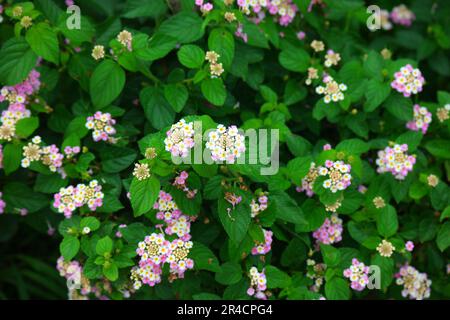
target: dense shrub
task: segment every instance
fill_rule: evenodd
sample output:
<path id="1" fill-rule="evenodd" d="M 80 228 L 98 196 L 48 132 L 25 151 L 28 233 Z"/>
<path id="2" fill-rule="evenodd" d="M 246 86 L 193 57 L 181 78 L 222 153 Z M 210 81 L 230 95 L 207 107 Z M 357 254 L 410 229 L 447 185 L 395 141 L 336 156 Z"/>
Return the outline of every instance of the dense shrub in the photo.
<path id="1" fill-rule="evenodd" d="M 65 298 L 68 290 L 70 298 L 205 299 L 417 299 L 450 297 L 449 285 L 450 205 L 448 179 L 450 173 L 449 94 L 450 3 L 445 0 L 375 1 L 380 11 L 361 0 L 109 0 L 88 0 L 66 1 L 41 0 L 22 2 L 7 0 L 0 6 L 0 108 L 2 112 L 0 132 L 0 296 L 7 298 Z"/>

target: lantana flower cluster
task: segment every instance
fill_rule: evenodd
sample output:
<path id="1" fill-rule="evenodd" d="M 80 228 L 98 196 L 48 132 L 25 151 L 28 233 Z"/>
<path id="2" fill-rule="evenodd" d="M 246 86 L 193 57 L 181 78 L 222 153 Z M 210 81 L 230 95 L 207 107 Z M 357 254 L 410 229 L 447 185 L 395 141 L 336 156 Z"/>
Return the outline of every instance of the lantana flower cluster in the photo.
<path id="1" fill-rule="evenodd" d="M 4 200 L 2 200 L 3 193 L 1 191 L 0 194 L 0 214 L 3 214 L 6 206 L 6 204 Z"/>
<path id="2" fill-rule="evenodd" d="M 318 168 L 318 172 L 320 176 L 325 176 L 328 178 L 323 183 L 323 187 L 326 189 L 330 189 L 334 194 L 338 191 L 345 190 L 349 185 L 350 187 L 352 177 L 350 173 L 351 171 L 351 166 L 348 164 L 346 164 L 342 161 L 336 161 L 326 160 L 325 165 Z"/>
<path id="3" fill-rule="evenodd" d="M 131 278 L 134 282 L 133 287 L 137 290 L 144 284 L 154 286 L 162 281 L 161 277 L 163 265 L 167 263 L 170 269 L 170 273 L 175 277 L 182 278 L 186 270 L 194 268 L 194 261 L 188 257 L 189 252 L 192 247 L 192 242 L 180 239 L 176 239 L 171 242 L 165 238 L 164 234 L 160 233 L 153 233 L 145 237 L 144 241 L 140 242 L 136 251 L 140 258 L 139 265 L 133 268 L 131 272 Z"/>
<path id="4" fill-rule="evenodd" d="M 267 281 L 265 273 L 263 268 L 262 272 L 258 272 L 258 269 L 255 267 L 251 267 L 249 271 L 250 285 L 250 286 L 247 291 L 247 294 L 261 300 L 266 300 L 267 296 L 265 292 L 264 292 L 267 288 Z"/>
<path id="5" fill-rule="evenodd" d="M 101 111 L 97 111 L 93 116 L 88 116 L 86 124 L 86 128 L 93 130 L 92 135 L 94 142 L 104 141 L 108 141 L 112 142 L 114 140 L 110 137 L 116 133 L 114 126 L 116 122 L 112 117 L 110 113 L 102 113 Z"/>
<path id="6" fill-rule="evenodd" d="M 380 173 L 390 172 L 396 179 L 401 180 L 405 179 L 409 172 L 411 172 L 416 161 L 415 156 L 407 154 L 408 146 L 407 144 L 395 144 L 391 147 L 389 146 L 382 150 L 378 151 L 378 157 L 376 163 L 378 167 L 377 172 Z"/>
<path id="7" fill-rule="evenodd" d="M 23 158 L 20 165 L 24 168 L 28 168 L 33 161 L 41 161 L 45 165 L 49 167 L 50 171 L 55 172 L 62 166 L 62 160 L 64 159 L 64 155 L 60 153 L 59 149 L 54 144 L 49 146 L 42 146 L 42 139 L 38 136 L 34 136 L 32 140 L 28 145 L 23 147 Z"/>
<path id="8" fill-rule="evenodd" d="M 314 281 L 314 284 L 311 286 L 310 290 L 314 292 L 319 292 L 321 286 L 323 285 L 325 276 L 325 272 L 327 268 L 327 265 L 323 263 L 316 263 L 316 261 L 312 259 L 307 259 L 307 271 L 306 276 Z"/>
<path id="9" fill-rule="evenodd" d="M 218 124 L 217 129 L 209 133 L 209 138 L 206 144 L 206 148 L 211 151 L 211 156 L 212 160 L 217 161 L 225 161 L 228 163 L 233 164 L 236 159 L 240 157 L 242 153 L 244 153 L 246 149 L 245 144 L 245 139 L 244 135 L 240 134 L 237 127 L 233 125 L 226 128 L 223 124 Z"/>
<path id="10" fill-rule="evenodd" d="M 167 136 L 164 141 L 165 145 L 165 150 L 170 152 L 174 156 L 187 157 L 190 149 L 194 148 L 194 133 L 193 122 L 186 123 L 185 119 L 181 119 L 181 120 L 171 126 L 170 130 L 166 134 Z"/>
<path id="11" fill-rule="evenodd" d="M 310 166 L 310 168 L 306 176 L 302 179 L 301 184 L 302 182 L 301 186 L 297 186 L 296 189 L 297 192 L 305 192 L 308 197 L 312 197 L 314 194 L 313 190 L 313 186 L 316 180 L 319 175 L 317 168 L 314 162 L 312 162 Z"/>
<path id="12" fill-rule="evenodd" d="M 64 153 L 67 159 L 71 159 L 72 158 L 81 152 L 81 148 L 78 146 L 66 146 L 64 149 Z"/>
<path id="13" fill-rule="evenodd" d="M 426 107 L 421 107 L 420 105 L 416 104 L 413 108 L 414 116 L 413 120 L 407 123 L 406 126 L 409 129 L 415 131 L 421 131 L 425 135 L 427 131 L 429 126 L 432 121 L 432 114 L 428 110 Z"/>
<path id="14" fill-rule="evenodd" d="M 327 75 L 325 75 L 323 79 L 323 84 L 324 82 L 325 86 L 318 86 L 316 89 L 316 93 L 321 94 L 319 95 L 324 95 L 324 101 L 327 105 L 330 101 L 337 102 L 341 101 L 345 99 L 343 91 L 344 93 L 347 89 L 346 85 L 341 83 L 341 84 L 337 83 L 331 76 Z"/>
<path id="15" fill-rule="evenodd" d="M 216 78 L 221 76 L 224 71 L 222 63 L 219 63 L 218 60 L 220 57 L 220 55 L 214 51 L 208 51 L 205 56 L 205 60 L 209 62 L 211 78 Z"/>
<path id="16" fill-rule="evenodd" d="M 206 14 L 212 10 L 214 6 L 213 5 L 212 3 L 202 0 L 195 0 L 195 4 L 200 10 L 203 14 Z"/>
<path id="17" fill-rule="evenodd" d="M 358 261 L 358 259 L 354 258 L 352 260 L 352 264 L 349 268 L 344 270 L 343 275 L 351 281 L 351 289 L 358 291 L 362 291 L 366 287 L 369 282 L 369 276 L 368 278 L 369 271 L 369 267 L 362 262 Z"/>
<path id="18" fill-rule="evenodd" d="M 252 200 L 250 204 L 251 213 L 251 217 L 253 218 L 257 216 L 263 211 L 267 209 L 268 205 L 268 197 L 265 195 L 260 195 L 257 200 L 253 199 Z"/>
<path id="19" fill-rule="evenodd" d="M 403 285 L 403 289 L 401 293 L 404 298 L 408 297 L 414 300 L 422 300 L 430 297 L 430 289 L 432 282 L 428 277 L 426 273 L 422 273 L 413 267 L 408 265 L 405 265 L 400 268 L 399 272 L 395 276 L 397 285 Z"/>
<path id="20" fill-rule="evenodd" d="M 238 0 L 237 3 L 240 9 L 246 14 L 254 13 L 258 16 L 257 22 L 261 21 L 265 16 L 263 9 L 266 9 L 271 15 L 275 16 L 277 22 L 282 26 L 287 26 L 292 22 L 295 17 L 298 10 L 297 6 L 290 0 Z"/>
<path id="21" fill-rule="evenodd" d="M 56 267 L 60 275 L 68 281 L 69 297 L 70 300 L 87 300 L 89 295 L 92 291 L 93 288 L 91 287 L 90 282 L 83 274 L 83 270 L 82 266 L 79 262 L 75 260 L 71 261 L 65 261 L 62 256 L 58 258 Z"/>
<path id="22" fill-rule="evenodd" d="M 416 94 L 422 91 L 425 80 L 420 70 L 416 68 L 414 68 L 409 64 L 407 64 L 394 74 L 394 79 L 391 83 L 391 87 L 400 93 L 401 93 L 406 97 L 410 97 L 412 94 Z"/>
<path id="23" fill-rule="evenodd" d="M 178 207 L 170 194 L 165 192 L 161 190 L 159 193 L 158 199 L 154 204 L 153 208 L 157 210 L 156 218 L 164 221 L 167 225 L 164 232 L 168 235 L 176 234 L 180 238 L 187 241 L 191 238 L 190 232 L 191 222 L 195 220 L 195 217 L 191 216 L 184 215 Z"/>
<path id="24" fill-rule="evenodd" d="M 58 212 L 63 213 L 66 218 L 70 218 L 75 210 L 87 204 L 90 210 L 95 211 L 99 207 L 103 205 L 103 201 L 104 195 L 102 191 L 102 187 L 97 180 L 93 180 L 87 185 L 83 184 L 79 184 L 76 186 L 70 186 L 66 188 L 61 188 L 58 194 L 54 194 L 54 201 L 53 206 L 58 209 Z"/>
<path id="25" fill-rule="evenodd" d="M 256 244 L 255 248 L 254 246 L 251 251 L 252 255 L 264 255 L 270 252 L 271 248 L 273 232 L 272 231 L 263 229 L 264 237 L 264 242 L 262 243 L 256 243 Z"/>
<path id="26" fill-rule="evenodd" d="M 183 190 L 186 194 L 186 198 L 190 199 L 194 198 L 197 193 L 197 189 L 191 190 L 187 185 L 187 180 L 189 176 L 188 172 L 184 171 L 182 171 L 175 179 L 173 183 L 173 185 L 179 189 Z"/>
<path id="27" fill-rule="evenodd" d="M 25 81 L 14 86 L 5 86 L 0 91 L 0 103 L 6 100 L 9 104 L 8 108 L 2 112 L 0 119 L 1 123 L 0 130 L 0 139 L 10 141 L 14 137 L 16 128 L 15 127 L 17 122 L 22 119 L 30 117 L 32 113 L 25 107 L 31 99 L 30 97 L 40 89 L 41 82 L 40 81 L 40 73 L 33 69 L 25 80 Z"/>
<path id="28" fill-rule="evenodd" d="M 392 21 L 396 24 L 397 24 L 409 27 L 416 18 L 414 13 L 403 4 L 400 5 L 395 7 L 394 7 L 391 12 L 390 17 Z"/>
<path id="29" fill-rule="evenodd" d="M 326 218 L 324 222 L 320 228 L 313 232 L 312 236 L 317 240 L 317 244 L 323 243 L 321 244 L 331 244 L 336 243 L 342 240 L 343 227 L 342 223 L 342 219 L 339 218 L 337 214 L 332 214 L 330 218 Z"/>

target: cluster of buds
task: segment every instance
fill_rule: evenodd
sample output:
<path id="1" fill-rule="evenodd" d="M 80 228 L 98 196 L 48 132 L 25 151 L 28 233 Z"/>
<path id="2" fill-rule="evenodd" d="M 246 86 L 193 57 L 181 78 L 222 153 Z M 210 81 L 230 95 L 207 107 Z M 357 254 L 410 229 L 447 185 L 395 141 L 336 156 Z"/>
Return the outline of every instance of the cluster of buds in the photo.
<path id="1" fill-rule="evenodd" d="M 426 107 L 421 107 L 420 105 L 416 104 L 413 109 L 414 113 L 414 119 L 406 124 L 406 127 L 411 130 L 415 131 L 419 131 L 419 130 L 424 134 L 426 133 L 430 124 L 432 120 L 432 114 L 428 110 Z"/>
<path id="2" fill-rule="evenodd" d="M 332 49 L 328 50 L 325 56 L 325 63 L 324 63 L 326 67 L 337 66 L 341 58 L 339 53 L 335 53 Z"/>
<path id="3" fill-rule="evenodd" d="M 257 200 L 253 199 L 252 200 L 250 204 L 251 213 L 251 217 L 253 218 L 257 216 L 263 211 L 267 209 L 268 205 L 268 197 L 265 195 L 260 195 Z"/>
<path id="4" fill-rule="evenodd" d="M 264 243 L 256 243 L 256 244 L 255 248 L 254 246 L 251 251 L 252 255 L 264 255 L 271 251 L 272 238 L 273 234 L 272 231 L 268 230 L 262 229 L 264 234 Z"/>
<path id="5" fill-rule="evenodd" d="M 189 175 L 186 171 L 182 171 L 175 179 L 173 183 L 174 186 L 186 193 L 186 197 L 190 199 L 194 198 L 197 193 L 197 189 L 192 190 L 187 186 L 187 182 L 186 180 L 188 179 Z"/>
<path id="6" fill-rule="evenodd" d="M 102 206 L 103 202 L 104 195 L 102 191 L 101 192 L 102 187 L 98 184 L 97 180 L 93 180 L 87 185 L 83 184 L 79 184 L 76 186 L 70 186 L 66 188 L 61 188 L 59 192 L 54 195 L 54 201 L 53 206 L 58 209 L 58 212 L 63 213 L 66 218 L 70 218 L 75 210 L 80 207 L 87 205 L 91 211 L 95 211 L 98 207 Z"/>
<path id="7" fill-rule="evenodd" d="M 393 26 L 390 20 L 390 14 L 388 10 L 380 10 L 380 20 L 381 28 L 384 30 L 390 30 L 394 27 Z"/>
<path id="8" fill-rule="evenodd" d="M 384 257 L 391 257 L 391 256 L 395 250 L 395 248 L 392 244 L 392 243 L 384 239 L 383 239 L 381 243 L 378 245 L 376 249 L 381 256 Z"/>
<path id="9" fill-rule="evenodd" d="M 391 83 L 391 87 L 398 91 L 399 93 L 403 93 L 404 97 L 409 97 L 413 94 L 416 94 L 422 91 L 425 80 L 420 70 L 416 68 L 414 68 L 409 64 L 407 64 L 394 74 L 395 79 Z"/>
<path id="10" fill-rule="evenodd" d="M 324 102 L 328 104 L 332 101 L 337 102 L 341 101 L 345 99 L 343 92 L 347 90 L 347 86 L 344 84 L 338 84 L 331 76 L 327 75 L 325 75 L 323 79 L 325 86 L 318 86 L 316 89 L 316 93 L 323 95 L 324 95 Z"/>
<path id="11" fill-rule="evenodd" d="M 158 210 L 156 218 L 164 221 L 167 225 L 164 232 L 168 235 L 176 234 L 180 238 L 187 241 L 191 238 L 190 234 L 190 230 L 191 222 L 195 221 L 195 217 L 187 216 L 182 213 L 178 208 L 171 195 L 161 190 L 159 193 L 159 196 L 153 207 L 154 209 Z"/>
<path id="12" fill-rule="evenodd" d="M 296 187 L 296 191 L 299 192 L 305 192 L 308 197 L 312 197 L 314 195 L 313 188 L 314 183 L 319 174 L 318 175 L 318 171 L 314 162 L 312 162 L 310 166 L 310 168 L 306 176 L 302 179 L 301 183 L 301 187 L 299 186 Z"/>
<path id="13" fill-rule="evenodd" d="M 99 60 L 104 58 L 105 57 L 105 53 L 104 46 L 100 45 L 96 45 L 92 50 L 91 56 L 96 60 Z"/>
<path id="14" fill-rule="evenodd" d="M 266 300 L 268 295 L 264 292 L 267 288 L 267 281 L 266 276 L 263 269 L 262 272 L 258 272 L 258 269 L 255 267 L 251 267 L 249 271 L 250 285 L 250 286 L 247 291 L 247 294 L 261 300 Z"/>
<path id="15" fill-rule="evenodd" d="M 318 70 L 316 68 L 310 67 L 308 69 L 308 76 L 306 80 L 305 81 L 306 85 L 311 85 L 313 80 L 318 79 L 319 79 L 318 72 Z"/>
<path id="16" fill-rule="evenodd" d="M 405 152 L 409 149 L 407 144 L 398 145 L 400 144 L 394 144 L 393 147 L 388 146 L 383 150 L 378 151 L 378 157 L 376 163 L 378 167 L 376 172 L 381 173 L 390 172 L 396 179 L 401 180 L 405 179 L 409 172 L 411 172 L 416 161 L 415 155 L 409 155 Z"/>
<path id="17" fill-rule="evenodd" d="M 209 133 L 209 138 L 206 144 L 206 148 L 208 148 L 211 152 L 211 156 L 212 160 L 217 161 L 225 161 L 232 164 L 234 163 L 236 159 L 240 157 L 242 153 L 246 151 L 245 143 L 245 139 L 244 135 L 240 134 L 237 127 L 233 125 L 227 128 L 223 124 L 218 124 L 217 129 Z"/>
<path id="18" fill-rule="evenodd" d="M 205 15 L 210 12 L 213 8 L 213 4 L 208 2 L 206 2 L 203 0 L 195 0 L 195 5 L 199 8 L 201 12 Z"/>
<path id="19" fill-rule="evenodd" d="M 282 26 L 286 26 L 290 24 L 294 19 L 298 11 L 297 6 L 290 0 L 238 0 L 237 3 L 241 11 L 248 15 L 252 13 L 256 14 L 256 22 L 258 23 L 265 18 L 265 10 L 270 14 L 275 17 L 276 21 Z"/>
<path id="20" fill-rule="evenodd" d="M 69 299 L 74 300 L 87 300 L 89 294 L 94 290 L 91 286 L 90 282 L 83 274 L 83 270 L 82 266 L 79 262 L 75 260 L 71 261 L 64 261 L 64 258 L 62 256 L 57 259 L 57 265 L 56 267 L 61 277 L 64 277 L 67 281 L 67 285 L 69 293 Z"/>
<path id="21" fill-rule="evenodd" d="M 135 163 L 135 167 L 133 171 L 133 176 L 140 181 L 143 180 L 150 178 L 151 174 L 150 175 L 150 170 L 148 164 L 144 163 L 144 164 Z"/>
<path id="22" fill-rule="evenodd" d="M 167 136 L 164 141 L 165 145 L 165 150 L 170 152 L 174 156 L 187 157 L 189 152 L 194 146 L 194 123 L 192 122 L 186 123 L 185 119 L 181 119 L 180 121 L 172 125 L 170 129 L 166 133 Z"/>
<path id="23" fill-rule="evenodd" d="M 342 240 L 343 227 L 342 223 L 342 219 L 339 218 L 337 214 L 332 214 L 330 218 L 326 218 L 324 222 L 320 228 L 313 232 L 312 236 L 317 240 L 317 244 L 323 243 L 321 244 L 333 244 L 338 242 Z"/>
<path id="24" fill-rule="evenodd" d="M 352 177 L 350 173 L 351 169 L 350 165 L 346 164 L 342 161 L 336 161 L 326 160 L 325 165 L 318 168 L 318 174 L 321 176 L 327 176 L 327 179 L 323 183 L 323 187 L 331 190 L 331 192 L 335 193 L 338 191 L 345 190 L 349 185 L 350 187 Z"/>
<path id="25" fill-rule="evenodd" d="M 110 113 L 104 113 L 97 111 L 93 116 L 89 116 L 85 125 L 87 129 L 93 130 L 92 135 L 94 142 L 102 141 L 106 141 L 113 142 L 113 140 L 110 136 L 116 133 L 114 126 L 117 120 L 113 119 Z"/>
<path id="26" fill-rule="evenodd" d="M 392 11 L 391 12 L 390 17 L 393 23 L 409 27 L 415 19 L 416 18 L 414 13 L 410 10 L 403 4 L 400 5 L 395 7 L 394 7 Z"/>
<path id="27" fill-rule="evenodd" d="M 402 266 L 397 274 L 395 274 L 396 282 L 399 285 L 403 285 L 403 289 L 401 293 L 404 298 L 408 297 L 415 300 L 422 300 L 430 297 L 430 289 L 432 282 L 428 277 L 426 273 L 422 273 L 413 267 L 408 265 Z"/>
<path id="28" fill-rule="evenodd" d="M 6 206 L 6 204 L 4 200 L 2 200 L 2 195 L 3 195 L 1 191 L 0 193 L 0 214 L 3 214 Z"/>
<path id="29" fill-rule="evenodd" d="M 34 70 L 32 70 L 24 82 L 21 83 L 14 86 L 5 86 L 0 91 L 0 103 L 6 101 L 9 103 L 8 108 L 2 112 L 0 119 L 1 124 L 0 127 L 0 139 L 10 141 L 15 136 L 16 124 L 19 120 L 30 117 L 32 113 L 25 106 L 30 102 L 31 98 L 30 97 L 38 91 L 40 87 L 40 73 Z"/>
<path id="30" fill-rule="evenodd" d="M 134 267 L 131 271 L 131 278 L 135 290 L 138 290 L 144 283 L 151 287 L 161 282 L 162 269 L 166 262 L 169 266 L 172 277 L 179 278 L 183 278 L 184 272 L 188 269 L 192 269 L 194 265 L 194 261 L 188 257 L 192 245 L 192 241 L 185 241 L 178 239 L 171 241 L 167 240 L 162 233 L 154 233 L 145 237 L 144 241 L 140 242 L 136 251 L 140 258 L 139 265 Z"/>
<path id="31" fill-rule="evenodd" d="M 444 107 L 440 108 L 438 108 L 436 114 L 438 118 L 438 119 L 441 123 L 449 119 L 450 118 L 449 114 L 450 110 L 450 104 L 446 104 Z"/>
<path id="32" fill-rule="evenodd" d="M 351 289 L 358 291 L 362 291 L 366 287 L 369 282 L 369 278 L 368 275 L 370 270 L 368 266 L 367 266 L 362 262 L 358 261 L 358 259 L 354 258 L 352 260 L 352 264 L 349 268 L 344 270 L 343 275 L 351 281 Z"/>
<path id="33" fill-rule="evenodd" d="M 62 166 L 62 161 L 64 157 L 59 151 L 56 145 L 45 146 L 41 146 L 42 142 L 41 138 L 36 135 L 28 145 L 23 147 L 23 158 L 20 165 L 24 168 L 28 168 L 33 161 L 41 161 L 45 165 L 49 167 L 50 171 L 55 172 Z"/>
<path id="34" fill-rule="evenodd" d="M 211 78 L 216 78 L 220 76 L 221 76 L 224 71 L 222 63 L 219 63 L 218 60 L 220 57 L 220 55 L 214 51 L 208 51 L 205 56 L 205 60 L 209 62 Z"/>
<path id="35" fill-rule="evenodd" d="M 67 159 L 69 159 L 73 158 L 73 157 L 81 152 L 81 148 L 78 146 L 70 147 L 72 146 L 66 146 L 64 149 L 64 153 Z"/>
<path id="36" fill-rule="evenodd" d="M 307 271 L 306 276 L 314 281 L 314 283 L 311 287 L 310 289 L 314 292 L 319 292 L 320 289 L 324 282 L 325 272 L 327 268 L 326 264 L 322 263 L 315 263 L 317 262 L 311 259 L 307 259 Z"/>
<path id="37" fill-rule="evenodd" d="M 129 31 L 125 30 L 122 30 L 117 36 L 117 41 L 119 41 L 122 45 L 126 47 L 128 51 L 132 51 L 132 39 L 133 41 L 132 35 Z"/>

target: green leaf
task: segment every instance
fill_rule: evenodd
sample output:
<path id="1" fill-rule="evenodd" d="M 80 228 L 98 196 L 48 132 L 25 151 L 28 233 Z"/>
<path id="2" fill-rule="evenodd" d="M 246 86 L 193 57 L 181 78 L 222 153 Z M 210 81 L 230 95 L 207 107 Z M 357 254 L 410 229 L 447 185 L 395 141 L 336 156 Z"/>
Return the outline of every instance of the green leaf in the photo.
<path id="1" fill-rule="evenodd" d="M 429 141 L 424 145 L 428 152 L 429 152 L 433 155 L 440 158 L 445 159 L 450 159 L 450 140 L 436 139 L 434 140 Z"/>
<path id="2" fill-rule="evenodd" d="M 117 264 L 113 262 L 106 266 L 104 264 L 103 269 L 103 273 L 109 281 L 116 281 L 118 278 L 119 273 Z"/>
<path id="3" fill-rule="evenodd" d="M 225 29 L 219 28 L 221 29 L 213 29 L 210 34 L 208 40 L 208 46 L 211 51 L 214 51 L 220 55 L 218 62 L 223 64 L 225 70 L 229 70 L 233 61 L 235 49 L 234 36 L 229 32 Z"/>
<path id="4" fill-rule="evenodd" d="M 379 267 L 381 272 L 380 277 L 381 290 L 386 290 L 392 282 L 394 279 L 394 260 L 391 258 L 383 257 L 378 254 L 375 254 L 371 260 L 371 264 Z M 369 282 L 371 278 L 372 277 L 369 277 Z"/>
<path id="5" fill-rule="evenodd" d="M 398 227 L 398 223 L 397 214 L 395 208 L 390 205 L 386 205 L 384 208 L 380 209 L 377 218 L 377 228 L 380 235 L 387 238 L 394 235 L 397 231 Z"/>
<path id="6" fill-rule="evenodd" d="M 166 99 L 172 107 L 177 113 L 182 111 L 188 99 L 189 95 L 188 91 L 184 85 L 180 84 L 169 84 L 165 86 L 164 87 L 164 95 Z"/>
<path id="7" fill-rule="evenodd" d="M 58 65 L 59 63 L 59 47 L 58 40 L 56 32 L 52 29 L 48 23 L 41 22 L 32 26 L 26 33 L 26 40 L 34 52 L 45 60 L 52 62 Z"/>
<path id="8" fill-rule="evenodd" d="M 279 61 L 282 66 L 286 69 L 290 71 L 299 72 L 305 72 L 310 65 L 310 57 L 308 53 L 304 50 L 299 48 L 293 47 L 289 47 L 291 48 L 281 51 L 279 57 Z"/>
<path id="9" fill-rule="evenodd" d="M 37 117 L 30 117 L 28 118 L 24 118 L 20 120 L 16 123 L 16 134 L 22 138 L 26 138 L 30 136 L 39 126 L 39 118 Z"/>
<path id="10" fill-rule="evenodd" d="M 339 143 L 336 147 L 337 152 L 338 151 L 343 151 L 349 154 L 353 154 L 358 155 L 365 153 L 369 150 L 369 145 L 365 142 L 359 139 L 347 139 L 349 140 L 344 140 Z"/>
<path id="11" fill-rule="evenodd" d="M 201 83 L 201 90 L 204 96 L 208 101 L 214 105 L 218 106 L 222 106 L 225 102 L 227 94 L 226 89 L 221 78 L 205 78 Z"/>
<path id="12" fill-rule="evenodd" d="M 153 208 L 153 206 L 157 199 L 159 193 L 160 187 L 160 181 L 155 177 L 153 176 L 148 179 L 140 180 L 133 178 L 130 188 L 131 198 L 131 204 L 134 212 L 134 216 L 139 216 L 149 211 Z"/>
<path id="13" fill-rule="evenodd" d="M 27 77 L 32 69 L 36 66 L 37 56 L 33 51 L 23 37 L 19 38 L 11 38 L 4 43 L 0 51 L 0 82 L 6 85 L 14 85 L 24 81 Z"/>
<path id="14" fill-rule="evenodd" d="M 204 29 L 202 25 L 203 21 L 196 13 L 192 12 L 185 12 L 185 11 L 177 14 L 164 21 L 159 28 L 159 32 L 163 33 L 176 39 L 180 43 L 189 43 L 194 42 L 202 37 L 204 33 Z"/>
<path id="15" fill-rule="evenodd" d="M 113 243 L 112 239 L 108 236 L 105 236 L 98 241 L 95 248 L 97 255 L 101 255 L 102 257 L 105 253 L 109 253 L 112 251 L 113 247 Z"/>
<path id="16" fill-rule="evenodd" d="M 222 197 L 218 200 L 218 210 L 219 218 L 225 230 L 230 238 L 235 244 L 239 244 L 243 240 L 247 233 L 250 223 L 251 219 L 250 212 L 250 207 L 241 202 L 233 210 L 229 203 Z M 230 209 L 229 213 L 227 209 Z"/>
<path id="17" fill-rule="evenodd" d="M 47 196 L 37 192 L 33 192 L 28 186 L 22 183 L 18 182 L 12 182 L 5 185 L 2 190 L 3 194 L 3 200 L 13 208 L 25 208 L 31 213 L 36 212 L 45 207 L 49 205 L 49 201 Z M 22 196 L 26 193 L 26 197 Z"/>
<path id="18" fill-rule="evenodd" d="M 125 6 L 123 17 L 131 19 L 131 18 L 150 17 L 155 18 L 162 15 L 166 12 L 167 8 L 166 4 L 164 0 L 127 0 Z"/>
<path id="19" fill-rule="evenodd" d="M 366 73 L 369 77 L 373 77 L 378 79 L 382 79 L 382 75 L 381 72 L 383 67 L 384 61 L 382 57 L 379 53 L 374 51 L 370 51 L 365 62 L 364 63 L 364 69 Z"/>
<path id="20" fill-rule="evenodd" d="M 320 247 L 324 261 L 325 264 L 329 267 L 334 267 L 338 265 L 340 261 L 340 254 L 339 250 L 330 245 L 327 245 L 321 244 Z"/>
<path id="21" fill-rule="evenodd" d="M 286 137 L 287 147 L 288 145 L 289 150 L 294 156 L 299 157 L 305 156 L 312 148 L 312 144 L 306 139 L 302 137 L 297 135 L 291 134 Z"/>
<path id="22" fill-rule="evenodd" d="M 195 69 L 201 68 L 205 60 L 205 52 L 199 47 L 195 45 L 183 45 L 177 53 L 178 58 L 181 64 L 188 68 Z"/>
<path id="23" fill-rule="evenodd" d="M 389 84 L 380 82 L 375 79 L 372 79 L 368 81 L 365 95 L 367 100 L 364 106 L 364 112 L 372 112 L 382 104 L 388 97 L 391 91 Z"/>
<path id="24" fill-rule="evenodd" d="M 408 152 L 410 153 L 415 151 L 420 144 L 421 141 L 423 137 L 422 133 L 414 131 L 407 131 L 398 137 L 395 142 L 398 144 L 407 144 L 408 146 Z"/>
<path id="25" fill-rule="evenodd" d="M 291 279 L 288 274 L 273 266 L 270 265 L 265 268 L 265 273 L 267 280 L 267 288 L 271 289 L 276 288 L 285 288 L 289 287 L 291 283 Z"/>
<path id="26" fill-rule="evenodd" d="M 92 101 L 95 107 L 99 109 L 106 107 L 118 97 L 122 91 L 124 87 L 126 79 L 125 76 L 125 71 L 115 62 L 111 60 L 103 60 L 95 69 L 90 80 L 90 93 Z"/>
<path id="27" fill-rule="evenodd" d="M 219 262 L 217 258 L 214 254 L 208 247 L 203 244 L 198 242 L 194 242 L 193 246 L 190 250 L 189 257 L 195 261 L 194 268 L 197 270 L 206 270 L 214 272 L 218 272 L 221 271 L 221 267 L 219 266 Z"/>
<path id="28" fill-rule="evenodd" d="M 22 157 L 22 147 L 21 145 L 13 144 L 8 144 L 4 147 L 3 152 L 3 169 L 7 175 L 15 171 L 20 168 Z"/>
<path id="29" fill-rule="evenodd" d="M 403 97 L 403 95 L 397 93 L 389 96 L 387 100 L 384 103 L 385 108 L 393 115 L 400 120 L 404 121 L 408 121 L 412 120 L 413 116 L 413 105 L 411 100 Z"/>
<path id="30" fill-rule="evenodd" d="M 333 277 L 333 278 L 325 283 L 325 294 L 327 299 L 332 300 L 348 300 L 350 297 L 350 291 L 349 286 L 346 280 L 343 279 L 338 277 Z"/>
<path id="31" fill-rule="evenodd" d="M 91 232 L 97 230 L 100 226 L 100 222 L 97 218 L 93 217 L 86 217 L 81 219 L 80 226 L 81 230 L 86 227 L 88 227 L 89 228 Z"/>
<path id="32" fill-rule="evenodd" d="M 450 222 L 447 221 L 446 223 L 442 225 L 437 235 L 436 241 L 437 245 L 441 252 L 444 252 L 450 245 Z"/>
<path id="33" fill-rule="evenodd" d="M 127 148 L 113 147 L 109 146 L 104 148 L 101 155 L 102 159 L 102 167 L 105 172 L 109 173 L 113 173 L 120 172 L 129 167 L 133 163 L 137 156 L 136 152 L 132 148 Z"/>
<path id="34" fill-rule="evenodd" d="M 289 222 L 296 224 L 307 224 L 302 210 L 297 204 L 287 193 L 280 191 L 275 191 L 271 193 L 271 200 L 275 207 L 276 216 L 280 219 Z"/>
<path id="35" fill-rule="evenodd" d="M 215 280 L 221 284 L 225 285 L 229 285 L 237 283 L 241 280 L 242 276 L 242 271 L 240 266 L 236 263 L 231 262 L 227 262 L 222 265 L 221 265 L 219 270 L 216 274 L 215 276 Z"/>
<path id="36" fill-rule="evenodd" d="M 75 257 L 78 252 L 80 247 L 80 243 L 76 236 L 65 236 L 62 241 L 60 245 L 60 250 L 61 254 L 64 258 L 65 261 L 69 261 L 73 258 Z"/>
<path id="37" fill-rule="evenodd" d="M 60 175 L 58 174 L 53 174 L 49 175 L 39 174 L 36 179 L 35 185 L 34 186 L 34 190 L 38 192 L 44 193 L 48 193 L 50 194 L 59 192 L 59 188 L 66 187 L 68 183 L 68 179 L 62 179 Z"/>
<path id="38" fill-rule="evenodd" d="M 154 87 L 145 87 L 140 93 L 140 101 L 144 109 L 146 117 L 150 122 L 154 128 L 160 130 L 169 125 L 172 124 L 175 118 L 175 113 L 173 109 L 167 101 L 164 96 L 162 89 Z"/>
<path id="39" fill-rule="evenodd" d="M 96 30 L 85 14 L 81 14 L 80 19 L 80 28 L 75 28 L 69 29 L 67 25 L 68 18 L 70 20 L 72 15 L 67 13 L 63 13 L 59 18 L 58 28 L 63 33 L 64 37 L 70 40 L 70 45 L 75 46 L 80 45 L 85 42 L 91 42 L 96 32 Z"/>

